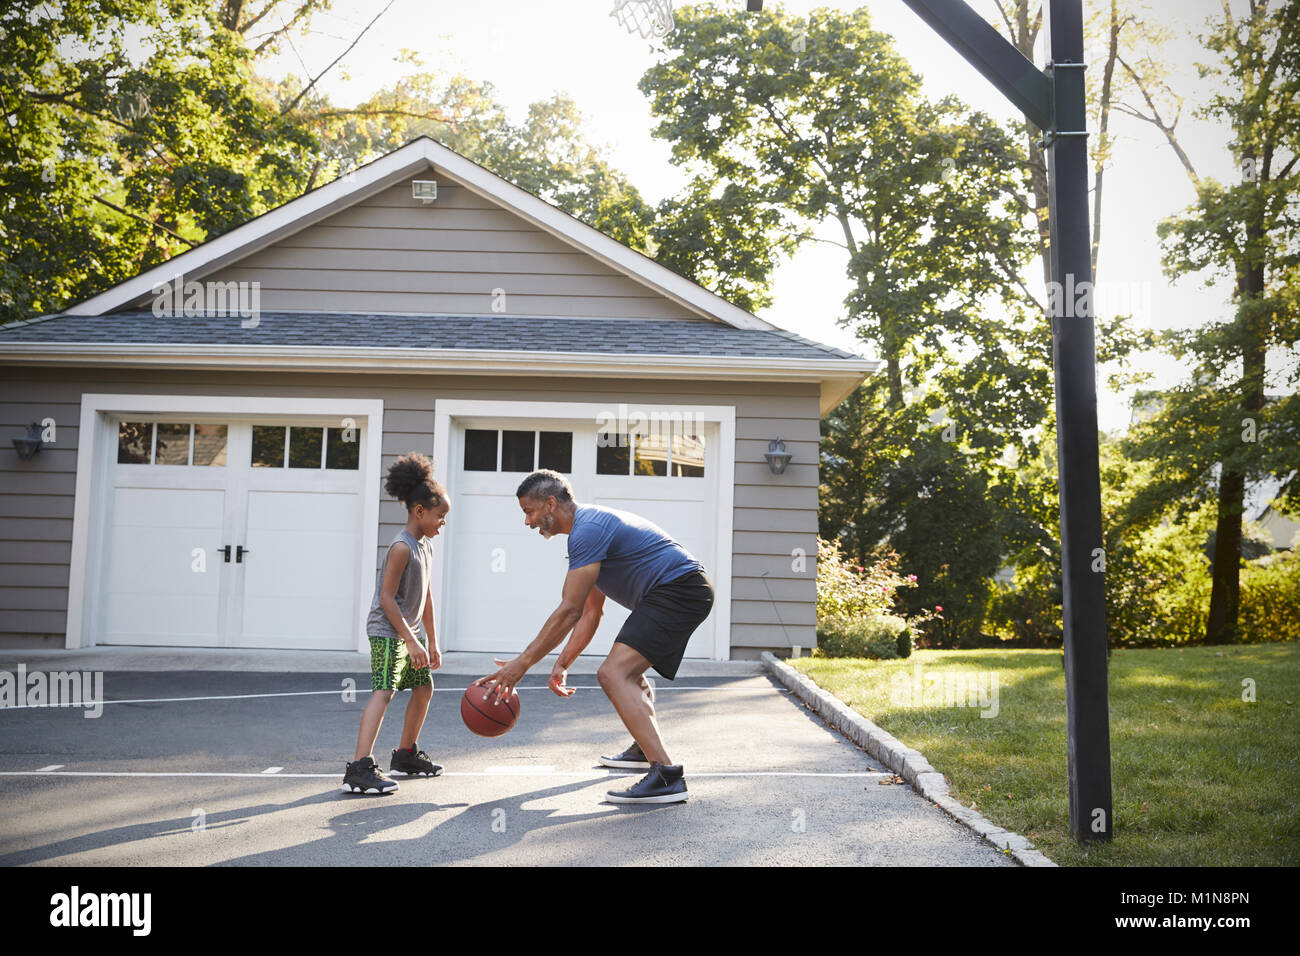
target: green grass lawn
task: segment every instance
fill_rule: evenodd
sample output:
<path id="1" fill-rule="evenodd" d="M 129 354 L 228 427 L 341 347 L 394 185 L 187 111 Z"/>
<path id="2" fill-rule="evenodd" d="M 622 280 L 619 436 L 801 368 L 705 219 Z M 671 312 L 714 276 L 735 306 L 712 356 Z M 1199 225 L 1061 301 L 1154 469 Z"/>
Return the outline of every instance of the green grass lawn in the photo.
<path id="1" fill-rule="evenodd" d="M 1266 645 L 1114 650 L 1110 659 L 1110 717 L 1114 842 L 1083 849 L 1070 838 L 1068 824 L 1065 685 L 1061 651 L 1025 650 L 916 651 L 909 659 L 885 661 L 802 658 L 789 663 L 907 745 L 921 751 L 948 780 L 954 797 L 995 823 L 1028 837 L 1043 853 L 1060 865 L 1146 865 L 1167 866 L 1300 865 L 1300 643 Z M 988 698 L 966 707 L 933 699 L 961 671 L 983 674 L 985 690 L 997 689 L 997 716 L 981 717 L 981 711 L 994 714 Z M 1255 703 L 1242 701 L 1245 678 L 1254 679 Z M 928 674 L 938 678 L 923 691 Z"/>

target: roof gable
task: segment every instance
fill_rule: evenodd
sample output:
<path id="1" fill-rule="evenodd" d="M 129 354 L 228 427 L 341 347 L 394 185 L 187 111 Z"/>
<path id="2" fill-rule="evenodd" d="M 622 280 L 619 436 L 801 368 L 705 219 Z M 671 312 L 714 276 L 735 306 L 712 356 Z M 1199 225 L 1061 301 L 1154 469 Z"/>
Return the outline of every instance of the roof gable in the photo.
<path id="1" fill-rule="evenodd" d="M 259 281 L 266 292 L 262 307 L 272 309 L 531 314 L 577 315 L 584 306 L 594 314 L 640 318 L 709 320 L 739 328 L 771 330 L 772 326 L 427 137 L 420 137 L 390 154 L 66 310 L 67 315 L 97 315 L 147 304 L 156 290 L 181 275 L 188 279 Z M 419 218 L 436 210 L 441 224 L 477 226 L 487 233 L 502 225 L 496 239 L 508 248 L 441 250 L 439 271 L 390 267 L 420 253 L 419 245 L 440 240 L 420 236 L 411 248 L 385 248 L 423 232 Z M 300 252 L 314 244 L 330 247 L 325 235 L 350 225 L 371 231 L 380 249 L 349 249 L 344 241 L 331 251 Z M 426 177 L 440 179 L 454 199 L 428 209 L 410 198 L 409 180 Z M 398 240 L 378 235 L 392 222 L 408 227 Z M 528 257 L 530 273 L 526 279 L 515 268 L 521 255 Z M 350 270 L 330 265 L 330 254 L 349 259 Z M 526 246 L 508 263 L 497 254 L 510 258 L 510 242 Z M 445 257 L 464 252 L 459 265 Z M 498 289 L 505 294 L 499 303 L 492 298 Z M 303 270 L 306 260 L 320 260 Z"/>

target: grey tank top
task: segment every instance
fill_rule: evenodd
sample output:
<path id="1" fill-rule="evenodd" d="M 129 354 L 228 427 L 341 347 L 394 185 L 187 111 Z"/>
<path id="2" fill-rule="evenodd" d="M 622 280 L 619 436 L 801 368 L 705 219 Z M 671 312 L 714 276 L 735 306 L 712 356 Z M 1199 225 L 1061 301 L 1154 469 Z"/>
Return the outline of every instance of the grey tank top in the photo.
<path id="1" fill-rule="evenodd" d="M 395 599 L 401 614 L 417 638 L 428 638 L 422 631 L 422 616 L 429 589 L 432 566 L 432 542 L 428 537 L 418 541 L 403 527 L 392 543 L 404 542 L 410 550 L 410 557 L 398 585 Z M 384 577 L 392 552 L 391 544 L 378 574 L 372 605 L 367 621 L 367 636 L 404 639 L 404 635 L 399 635 L 391 624 L 380 603 Z"/>

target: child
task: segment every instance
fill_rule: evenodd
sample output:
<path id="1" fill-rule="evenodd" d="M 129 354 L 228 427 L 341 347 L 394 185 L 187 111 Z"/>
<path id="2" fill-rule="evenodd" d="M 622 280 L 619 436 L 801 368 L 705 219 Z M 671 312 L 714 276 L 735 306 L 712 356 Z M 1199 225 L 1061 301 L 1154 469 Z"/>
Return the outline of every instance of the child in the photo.
<path id="1" fill-rule="evenodd" d="M 432 695 L 431 669 L 440 667 L 441 655 L 434 630 L 433 609 L 429 591 L 432 562 L 432 537 L 439 533 L 450 507 L 445 488 L 432 477 L 432 461 L 414 451 L 397 460 L 389 469 L 384 489 L 407 507 L 407 522 L 387 552 L 366 626 L 371 648 L 372 695 L 362 715 L 354 762 L 347 763 L 342 791 L 365 793 L 389 793 L 399 788 L 396 782 L 380 773 L 371 754 L 386 710 L 395 690 L 411 689 L 412 695 L 407 706 L 400 748 L 392 752 L 389 772 L 437 777 L 444 770 L 418 748 L 418 738 Z M 420 641 L 421 624 L 427 641 Z"/>

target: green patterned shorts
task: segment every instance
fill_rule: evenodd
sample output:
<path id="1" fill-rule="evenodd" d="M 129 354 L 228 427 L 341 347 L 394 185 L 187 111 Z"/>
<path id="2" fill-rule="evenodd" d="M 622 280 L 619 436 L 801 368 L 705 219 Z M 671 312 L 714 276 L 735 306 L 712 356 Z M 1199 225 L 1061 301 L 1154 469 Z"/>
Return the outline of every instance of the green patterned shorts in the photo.
<path id="1" fill-rule="evenodd" d="M 411 665 L 405 641 L 397 638 L 369 636 L 371 664 L 372 690 L 405 690 L 432 684 L 431 669 L 427 667 L 418 669 Z M 427 638 L 421 637 L 417 638 L 427 651 Z"/>

